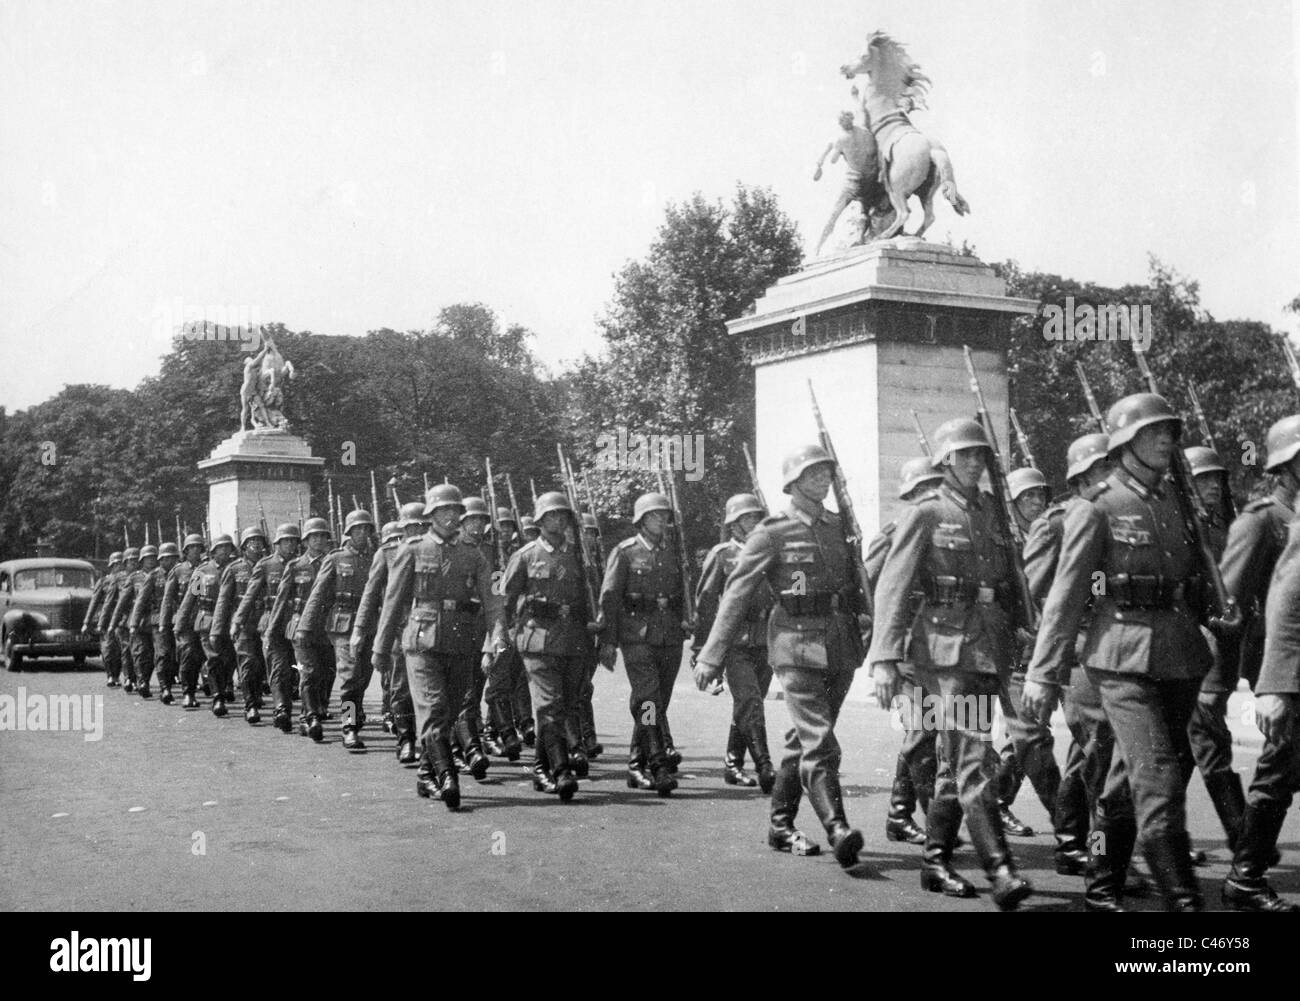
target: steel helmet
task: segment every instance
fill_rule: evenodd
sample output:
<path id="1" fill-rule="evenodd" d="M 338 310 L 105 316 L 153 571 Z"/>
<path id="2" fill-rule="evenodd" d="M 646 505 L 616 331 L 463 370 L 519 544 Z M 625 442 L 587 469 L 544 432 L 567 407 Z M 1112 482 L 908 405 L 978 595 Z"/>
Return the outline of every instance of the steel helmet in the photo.
<path id="1" fill-rule="evenodd" d="M 1193 446 L 1183 450 L 1193 476 L 1208 473 L 1226 473 L 1226 469 L 1219 454 L 1212 449 L 1204 446 Z"/>
<path id="2" fill-rule="evenodd" d="M 429 515 L 439 508 L 446 507 L 457 507 L 463 514 L 464 506 L 461 490 L 451 484 L 439 484 L 430 488 L 426 495 L 423 513 Z"/>
<path id="3" fill-rule="evenodd" d="M 123 562 L 128 562 L 138 560 L 139 556 L 139 550 L 135 547 L 128 547 L 123 551 L 122 558 Z"/>
<path id="4" fill-rule="evenodd" d="M 730 496 L 725 504 L 724 515 L 724 526 L 729 526 L 735 522 L 744 515 L 754 513 L 765 516 L 767 512 L 756 496 L 751 493 L 740 493 Z"/>
<path id="5" fill-rule="evenodd" d="M 182 547 L 183 552 L 193 546 L 198 546 L 201 550 L 205 548 L 206 544 L 202 535 L 197 533 L 191 533 L 185 537 Z"/>
<path id="6" fill-rule="evenodd" d="M 285 523 L 278 526 L 276 532 L 274 542 L 277 544 L 286 539 L 301 540 L 301 533 L 299 527 L 293 523 Z"/>
<path id="7" fill-rule="evenodd" d="M 157 555 L 161 558 L 172 556 L 179 557 L 179 551 L 177 545 L 173 542 L 164 542 L 158 548 Z"/>
<path id="8" fill-rule="evenodd" d="M 381 529 L 380 536 L 381 543 L 385 543 L 389 541 L 400 537 L 402 533 L 401 526 L 395 521 L 385 522 Z"/>
<path id="9" fill-rule="evenodd" d="M 790 493 L 791 486 L 807 468 L 823 463 L 835 464 L 826 450 L 820 444 L 801 446 L 788 454 L 783 461 L 782 468 L 783 492 Z"/>
<path id="10" fill-rule="evenodd" d="M 1013 501 L 1028 490 L 1038 488 L 1048 490 L 1048 484 L 1042 472 L 1032 467 L 1019 467 L 1007 474 L 1006 480 L 1010 499 Z"/>
<path id="11" fill-rule="evenodd" d="M 122 563 L 122 551 L 115 551 L 110 554 L 107 565 L 110 567 Z"/>
<path id="12" fill-rule="evenodd" d="M 236 547 L 233 539 L 228 533 L 223 533 L 213 537 L 209 551 L 213 552 L 221 546 L 225 545 L 230 546 L 232 550 Z"/>
<path id="13" fill-rule="evenodd" d="M 898 495 L 900 499 L 905 497 L 917 488 L 928 483 L 936 483 L 942 480 L 942 474 L 936 471 L 932 465 L 929 457 L 922 456 L 907 459 L 900 465 Z"/>
<path id="14" fill-rule="evenodd" d="M 142 560 L 147 557 L 157 557 L 159 553 L 158 547 L 151 544 L 149 544 L 142 547 L 139 552 L 139 558 Z"/>
<path id="15" fill-rule="evenodd" d="M 314 517 L 306 520 L 302 526 L 301 537 L 304 541 L 310 536 L 314 534 L 323 534 L 329 537 L 332 533 L 328 523 L 324 518 Z"/>
<path id="16" fill-rule="evenodd" d="M 464 510 L 460 517 L 461 522 L 468 518 L 475 517 L 479 517 L 490 520 L 490 515 L 488 507 L 481 497 L 472 495 L 464 500 Z"/>
<path id="17" fill-rule="evenodd" d="M 1104 433 L 1090 433 L 1075 439 L 1070 445 L 1067 451 L 1067 481 L 1086 473 L 1099 461 L 1107 458 L 1109 450 L 1109 436 Z"/>
<path id="18" fill-rule="evenodd" d="M 637 497 L 634 503 L 633 514 L 633 524 L 638 526 L 646 514 L 655 511 L 663 511 L 671 514 L 672 508 L 668 498 L 664 494 L 656 492 L 648 492 Z"/>
<path id="19" fill-rule="evenodd" d="M 1267 431 L 1265 471 L 1272 472 L 1290 461 L 1300 450 L 1300 414 L 1286 416 L 1274 423 Z"/>
<path id="20" fill-rule="evenodd" d="M 264 532 L 258 526 L 250 526 L 241 533 L 239 545 L 241 550 L 250 541 L 255 538 L 260 539 L 265 543 L 267 540 Z"/>
<path id="21" fill-rule="evenodd" d="M 498 507 L 496 520 L 499 525 L 508 524 L 516 528 L 518 527 L 511 509 L 504 507 Z"/>
<path id="22" fill-rule="evenodd" d="M 522 534 L 531 530 L 540 534 L 540 531 L 535 524 L 534 519 L 528 515 L 521 515 L 520 533 Z"/>
<path id="23" fill-rule="evenodd" d="M 1181 436 L 1182 422 L 1163 397 L 1152 393 L 1139 393 L 1127 396 L 1113 404 L 1107 414 L 1106 421 L 1111 430 L 1108 443 L 1108 451 L 1112 452 L 1133 440 L 1141 428 L 1169 421 L 1175 425 L 1175 440 Z"/>
<path id="24" fill-rule="evenodd" d="M 399 515 L 398 524 L 401 529 L 414 525 L 428 524 L 428 519 L 425 515 L 424 503 L 419 502 L 409 502 L 401 506 Z"/>
<path id="25" fill-rule="evenodd" d="M 574 512 L 565 494 L 559 491 L 548 491 L 539 496 L 537 500 L 533 517 L 534 523 L 540 522 L 546 514 L 556 511 L 564 511 L 572 516 Z"/>
<path id="26" fill-rule="evenodd" d="M 355 526 L 362 525 L 374 528 L 374 521 L 369 511 L 363 508 L 359 508 L 350 512 L 346 515 L 344 527 L 344 535 L 348 534 Z"/>
<path id="27" fill-rule="evenodd" d="M 599 525 L 596 518 L 592 512 L 583 512 L 581 518 L 582 528 L 585 530 L 591 530 L 599 532 Z"/>
<path id="28" fill-rule="evenodd" d="M 931 466 L 936 469 L 953 453 L 959 450 L 970 448 L 980 448 L 991 449 L 991 444 L 980 422 L 967 418 L 956 418 L 941 424 L 934 434 L 934 450 L 931 457 Z"/>

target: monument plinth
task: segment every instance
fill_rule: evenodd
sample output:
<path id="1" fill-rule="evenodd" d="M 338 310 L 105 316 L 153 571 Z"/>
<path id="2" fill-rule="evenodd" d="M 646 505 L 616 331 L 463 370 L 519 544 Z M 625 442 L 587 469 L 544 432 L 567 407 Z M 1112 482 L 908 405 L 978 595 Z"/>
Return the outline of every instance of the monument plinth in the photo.
<path id="1" fill-rule="evenodd" d="M 761 485 L 768 498 L 781 498 L 780 463 L 789 450 L 817 439 L 807 391 L 811 380 L 840 458 L 864 531 L 871 535 L 898 513 L 897 476 L 901 461 L 922 454 L 910 413 L 914 408 L 928 433 L 950 418 L 973 416 L 975 409 L 961 348 L 970 345 L 1002 447 L 1007 448 L 1008 406 L 1005 347 L 1012 317 L 1036 313 L 1037 301 L 1007 296 L 1004 282 L 977 258 L 912 237 L 900 237 L 857 247 L 813 262 L 769 288 L 751 314 L 728 323 L 729 334 L 740 337 L 756 375 L 756 462 Z"/>
<path id="2" fill-rule="evenodd" d="M 311 479 L 324 464 L 324 458 L 314 456 L 305 440 L 281 428 L 257 428 L 238 432 L 219 444 L 206 459 L 197 464 L 209 483 L 209 531 L 213 536 L 223 531 L 234 535 L 241 529 L 258 524 L 264 514 L 268 529 L 273 532 L 278 524 L 289 522 L 297 523 L 311 511 Z"/>

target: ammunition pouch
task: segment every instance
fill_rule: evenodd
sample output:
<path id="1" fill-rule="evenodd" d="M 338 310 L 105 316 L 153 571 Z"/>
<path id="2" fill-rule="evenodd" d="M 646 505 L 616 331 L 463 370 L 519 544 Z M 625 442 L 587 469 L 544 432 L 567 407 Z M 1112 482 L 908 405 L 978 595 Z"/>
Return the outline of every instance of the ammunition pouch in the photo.
<path id="1" fill-rule="evenodd" d="M 1126 610 L 1171 610 L 1186 597 L 1190 602 L 1199 603 L 1203 602 L 1200 577 L 1190 578 L 1186 581 L 1169 579 L 1159 575 L 1131 575 L 1122 573 L 1107 576 L 1106 581 L 1107 592 L 1117 607 Z"/>
<path id="2" fill-rule="evenodd" d="M 529 595 L 524 598 L 521 612 L 524 617 L 536 619 L 540 621 L 551 621 L 569 617 L 571 613 L 571 605 L 558 602 L 550 599 L 543 595 Z"/>
<path id="3" fill-rule="evenodd" d="M 924 598 L 930 605 L 943 607 L 961 605 L 998 605 L 1007 611 L 1014 607 L 1014 591 L 1009 583 L 992 584 L 956 576 L 936 575 L 925 581 Z"/>
<path id="4" fill-rule="evenodd" d="M 779 604 L 788 615 L 796 617 L 825 617 L 837 612 L 856 615 L 866 613 L 865 602 L 861 600 L 861 590 L 853 584 L 837 591 L 800 593 L 780 592 L 777 597 Z"/>
<path id="5" fill-rule="evenodd" d="M 623 602 L 624 611 L 634 615 L 648 615 L 658 611 L 670 611 L 680 614 L 682 604 L 680 598 L 673 596 L 658 596 L 637 592 L 625 592 Z"/>

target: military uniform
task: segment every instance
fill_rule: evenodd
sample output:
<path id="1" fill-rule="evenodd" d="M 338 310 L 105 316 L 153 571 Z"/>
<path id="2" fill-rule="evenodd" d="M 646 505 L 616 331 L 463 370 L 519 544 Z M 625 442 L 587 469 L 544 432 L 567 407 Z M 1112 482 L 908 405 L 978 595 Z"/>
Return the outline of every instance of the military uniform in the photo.
<path id="1" fill-rule="evenodd" d="M 268 629 L 282 635 L 292 646 L 299 671 L 299 691 L 302 702 L 301 711 L 302 732 L 306 734 L 313 726 L 318 727 L 324 715 L 330 689 L 322 690 L 327 677 L 332 686 L 333 646 L 302 642 L 298 637 L 300 621 L 325 555 L 313 555 L 306 550 L 304 541 L 304 551 L 284 568 L 273 606 Z"/>
<path id="2" fill-rule="evenodd" d="M 363 701 L 373 673 L 371 642 L 367 637 L 354 657 L 349 646 L 357 608 L 364 589 L 372 558 L 370 552 L 358 549 L 351 540 L 327 554 L 321 562 L 297 626 L 298 634 L 307 634 L 311 641 L 297 646 L 299 663 L 304 666 L 304 676 L 338 677 L 344 715 L 343 730 L 359 731 L 365 720 Z M 321 702 L 314 710 L 322 714 L 328 709 L 331 689 L 323 684 L 312 696 Z"/>
<path id="3" fill-rule="evenodd" d="M 393 729 L 400 743 L 415 740 L 415 722 L 405 658 L 400 641 L 400 631 L 405 625 L 404 618 L 395 623 L 394 639 L 387 650 L 372 649 L 372 663 L 388 681 L 389 706 L 393 716 Z M 405 540 L 398 539 L 383 543 L 375 553 L 360 600 L 354 625 L 354 633 L 373 642 L 381 612 L 390 570 L 399 548 Z"/>
<path id="4" fill-rule="evenodd" d="M 1210 664 L 1210 653 L 1187 599 L 1197 564 L 1175 497 L 1162 485 L 1148 487 L 1122 467 L 1066 512 L 1059 568 L 1047 598 L 1029 677 L 1038 683 L 1059 684 L 1074 658 L 1081 618 L 1091 598 L 1093 616 L 1078 658 L 1098 690 L 1118 747 L 1097 806 L 1097 826 L 1105 835 L 1107 865 L 1124 872 L 1137 835 L 1169 907 L 1199 907 L 1199 892 L 1188 858 L 1190 843 L 1186 831 L 1185 786 L 1192 764 L 1187 728 L 1200 683 Z M 1105 574 L 1104 594 L 1094 594 L 1094 573 Z M 1111 409 L 1125 407 L 1127 397 Z M 1126 780 L 1132 796 L 1124 795 Z"/>
<path id="5" fill-rule="evenodd" d="M 155 664 L 155 633 L 159 622 L 158 611 L 154 598 L 157 575 L 160 568 L 156 566 L 149 569 L 139 568 L 132 575 L 130 583 L 131 605 L 126 615 L 127 627 L 132 643 L 134 660 L 137 666 L 140 695 L 148 698 Z"/>
<path id="6" fill-rule="evenodd" d="M 105 629 L 103 624 L 106 620 L 104 616 L 105 609 L 111 610 L 115 596 L 117 580 L 117 568 L 120 564 L 120 555 L 118 560 L 111 560 L 104 574 L 96 581 L 82 627 L 83 633 L 90 633 L 92 626 L 100 636 L 101 661 L 106 673 L 109 687 L 116 687 L 120 684 L 121 662 L 116 636 Z"/>
<path id="7" fill-rule="evenodd" d="M 482 745 L 482 716 L 481 707 L 487 682 L 487 674 L 482 665 L 482 658 L 477 658 L 472 665 L 465 693 L 453 727 L 452 746 L 459 765 L 462 760 L 477 779 L 485 778 L 489 763 Z M 495 564 L 495 546 L 484 538 L 476 542 L 462 531 L 461 543 L 477 550 L 496 574 L 500 569 Z M 490 640 L 487 628 L 488 619 L 501 616 L 499 607 L 495 610 L 481 609 L 478 629 L 479 647 L 482 652 L 489 652 Z M 500 597 L 494 592 L 493 597 L 495 604 L 500 605 Z"/>
<path id="8" fill-rule="evenodd" d="M 255 723 L 256 710 L 263 708 L 262 683 L 267 674 L 260 636 L 255 632 L 256 622 L 247 618 L 240 620 L 238 629 L 231 628 L 237 610 L 241 606 L 253 573 L 254 563 L 242 554 L 224 566 L 218 585 L 218 595 L 211 626 L 210 641 L 222 636 L 229 643 L 233 632 L 233 646 L 245 714 Z"/>
<path id="9" fill-rule="evenodd" d="M 260 638 L 262 671 L 268 671 L 275 713 L 287 723 L 292 711 L 294 658 L 292 644 L 281 631 L 270 628 L 271 614 L 285 568 L 285 560 L 277 552 L 264 557 L 253 564 L 231 623 L 233 628 L 242 636 Z M 281 728 L 288 732 L 289 726 L 282 723 Z"/>
<path id="10" fill-rule="evenodd" d="M 211 557 L 195 568 L 189 579 L 189 585 L 178 614 L 178 625 L 183 622 L 192 623 L 192 628 L 201 645 L 206 662 L 207 675 L 213 691 L 212 711 L 216 716 L 226 715 L 226 699 L 233 691 L 233 676 L 235 668 L 235 650 L 228 635 L 215 635 L 211 632 L 222 573 L 226 565 Z M 213 548 L 221 544 L 214 541 Z"/>
<path id="11" fill-rule="evenodd" d="M 428 796 L 431 776 L 444 802 L 453 809 L 459 805 L 459 787 L 451 757 L 449 734 L 467 688 L 471 666 L 481 647 L 477 638 L 479 609 L 492 607 L 492 568 L 476 548 L 460 544 L 455 530 L 444 535 L 435 523 L 428 533 L 400 545 L 389 569 L 389 578 L 374 643 L 381 651 L 390 648 L 404 620 L 401 638 L 426 771 L 417 780 L 417 790 Z M 455 491 L 455 503 L 459 505 L 459 491 Z M 495 636 L 500 639 L 498 620 Z M 434 487 L 431 496 L 443 488 Z"/>
<path id="12" fill-rule="evenodd" d="M 162 701 L 167 705 L 173 701 L 172 690 L 177 680 L 176 644 L 172 628 L 171 616 L 164 607 L 167 580 L 172 569 L 183 561 L 178 559 L 170 568 L 160 565 L 155 568 L 137 600 L 138 604 L 143 603 L 148 610 L 148 617 L 156 622 L 153 629 L 155 677 L 158 683 Z"/>
<path id="13" fill-rule="evenodd" d="M 160 611 L 160 619 L 171 624 L 171 638 L 175 651 L 176 667 L 185 700 L 185 708 L 191 708 L 198 704 L 194 700 L 203 653 L 198 636 L 195 632 L 193 626 L 196 607 L 192 601 L 187 607 L 184 600 L 189 592 L 190 579 L 197 564 L 183 558 L 169 572 L 165 583 Z M 182 616 L 182 608 L 186 608 L 186 614 Z"/>
<path id="14" fill-rule="evenodd" d="M 106 609 L 109 613 L 104 623 L 104 627 L 115 636 L 123 668 L 127 679 L 124 687 L 126 691 L 133 691 L 139 682 L 134 653 L 127 623 L 134 595 L 132 579 L 138 567 L 125 565 L 118 571 L 112 605 Z M 134 559 L 124 557 L 124 563 L 135 563 Z"/>
<path id="15" fill-rule="evenodd" d="M 500 585 L 508 621 L 515 621 L 514 642 L 529 677 L 536 720 L 538 765 L 551 779 L 566 800 L 576 791 L 576 783 L 564 784 L 570 772 L 570 751 L 582 749 L 581 735 L 576 724 L 581 683 L 588 665 L 591 639 L 586 627 L 594 617 L 586 595 L 586 586 L 574 544 L 564 540 L 557 545 L 545 535 L 526 544 L 511 557 Z M 539 788 L 552 789 L 544 782 L 538 782 Z M 538 499 L 540 506 L 547 496 Z"/>
<path id="16" fill-rule="evenodd" d="M 583 680 L 580 686 L 578 704 L 578 724 L 583 742 L 583 749 L 588 759 L 593 760 L 603 753 L 603 746 L 598 741 L 594 716 L 594 677 L 599 665 L 598 651 L 595 645 L 588 645 L 585 650 L 586 664 Z M 592 593 L 598 596 L 602 590 L 604 561 L 597 540 L 593 538 L 591 550 L 599 558 L 586 562 L 585 567 L 591 585 Z"/>

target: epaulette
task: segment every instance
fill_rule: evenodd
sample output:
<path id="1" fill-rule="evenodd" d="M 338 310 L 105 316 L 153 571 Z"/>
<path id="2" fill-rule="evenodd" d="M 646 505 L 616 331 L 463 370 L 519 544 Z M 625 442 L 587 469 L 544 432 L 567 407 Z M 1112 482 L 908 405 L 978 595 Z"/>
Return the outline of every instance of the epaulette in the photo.
<path id="1" fill-rule="evenodd" d="M 624 550 L 630 548 L 638 542 L 638 535 L 634 534 L 618 543 L 615 550 Z M 530 545 L 538 540 L 532 540 L 524 545 Z"/>
<path id="2" fill-rule="evenodd" d="M 782 511 L 765 516 L 760 523 L 760 526 L 767 526 L 781 523 L 790 519 L 790 515 L 787 511 Z"/>
<path id="3" fill-rule="evenodd" d="M 392 549 L 397 547 L 401 543 L 402 539 L 390 539 L 389 541 L 381 543 L 379 549 Z"/>
<path id="4" fill-rule="evenodd" d="M 916 498 L 915 503 L 919 505 L 921 502 L 936 500 L 940 499 L 940 492 L 936 489 L 930 489 Z"/>
<path id="5" fill-rule="evenodd" d="M 724 550 L 730 547 L 731 543 L 731 540 L 716 543 L 710 550 L 708 555 L 711 556 Z"/>
<path id="6" fill-rule="evenodd" d="M 1277 502 L 1275 497 L 1267 496 L 1250 502 L 1243 507 L 1241 513 L 1260 511 L 1265 509 Z"/>
<path id="7" fill-rule="evenodd" d="M 1079 496 L 1084 500 L 1091 501 L 1095 499 L 1110 489 L 1110 481 L 1109 478 L 1084 490 Z"/>

